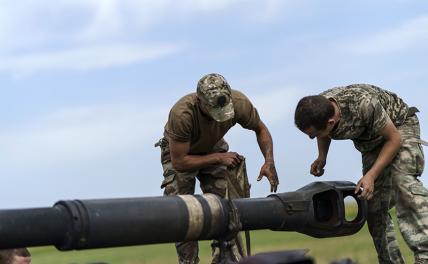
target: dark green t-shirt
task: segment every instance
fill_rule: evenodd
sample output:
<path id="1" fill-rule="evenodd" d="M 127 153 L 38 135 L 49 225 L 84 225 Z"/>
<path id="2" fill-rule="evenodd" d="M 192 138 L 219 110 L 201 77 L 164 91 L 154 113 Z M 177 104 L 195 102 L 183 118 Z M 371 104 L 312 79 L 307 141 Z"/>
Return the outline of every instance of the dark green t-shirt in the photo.
<path id="1" fill-rule="evenodd" d="M 259 115 L 256 109 L 245 95 L 236 90 L 232 90 L 232 100 L 235 114 L 233 118 L 224 122 L 217 122 L 202 112 L 199 106 L 196 93 L 189 94 L 181 98 L 171 109 L 169 115 L 168 120 L 165 126 L 164 135 L 167 139 L 172 139 L 178 141 L 186 142 L 191 141 L 189 154 L 204 154 L 212 151 L 217 142 L 219 142 L 231 127 L 238 123 L 244 128 L 254 130 L 259 123 L 260 119 Z"/>
<path id="2" fill-rule="evenodd" d="M 372 85 L 364 84 L 355 84 L 343 87 L 337 87 L 326 91 L 320 94 L 338 103 L 341 116 L 338 125 L 329 135 L 332 139 L 349 139 L 353 140 L 355 147 L 362 152 L 370 151 L 383 143 L 383 137 L 379 135 L 380 130 L 384 128 L 389 118 L 397 127 L 401 125 L 407 117 L 408 107 L 400 97 L 393 93 Z"/>

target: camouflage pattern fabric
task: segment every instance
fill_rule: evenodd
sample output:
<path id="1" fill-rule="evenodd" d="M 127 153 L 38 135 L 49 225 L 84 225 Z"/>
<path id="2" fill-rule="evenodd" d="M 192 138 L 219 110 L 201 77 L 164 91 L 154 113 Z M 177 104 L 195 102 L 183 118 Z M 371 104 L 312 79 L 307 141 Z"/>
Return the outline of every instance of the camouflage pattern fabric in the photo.
<path id="1" fill-rule="evenodd" d="M 387 211 L 394 206 L 394 202 L 392 194 L 392 179 L 390 176 L 391 170 L 391 166 L 387 166 L 378 177 L 375 182 L 373 197 L 372 199 L 368 201 L 368 213 L 367 220 L 368 228 L 373 240 L 378 256 L 379 263 L 404 263 L 404 260 L 398 246 L 391 217 Z M 364 174 L 369 170 L 376 160 L 380 151 L 381 147 L 371 152 L 362 153 L 363 173 Z"/>
<path id="2" fill-rule="evenodd" d="M 420 135 L 420 128 L 418 119 L 415 115 L 406 120 L 404 124 L 398 128 L 402 138 L 402 145 L 396 158 L 391 165 L 391 174 L 393 189 L 395 196 L 396 209 L 399 226 L 402 235 L 408 246 L 414 252 L 415 258 L 424 259 L 428 264 L 428 191 L 417 178 L 423 173 L 424 167 L 424 156 L 421 144 L 419 143 Z"/>
<path id="3" fill-rule="evenodd" d="M 242 93 L 236 90 L 232 90 L 232 96 L 234 112 L 234 117 L 224 122 L 213 122 L 212 118 L 202 110 L 203 106 L 195 92 L 184 96 L 176 102 L 169 112 L 168 120 L 165 125 L 164 133 L 164 137 L 169 140 L 170 139 L 181 142 L 190 142 L 190 146 L 189 155 L 203 155 L 212 152 L 215 146 L 234 125 L 239 124 L 244 128 L 255 131 L 260 123 L 260 118 L 257 110 L 246 96 Z"/>
<path id="4" fill-rule="evenodd" d="M 414 252 L 415 260 L 419 263 L 428 263 L 428 191 L 417 178 L 422 174 L 424 167 L 424 156 L 421 144 L 419 122 L 417 116 L 413 113 L 408 116 L 409 107 L 395 94 L 371 85 L 361 84 L 350 85 L 350 86 L 334 88 L 321 94 L 336 102 L 340 109 L 341 118 L 337 126 L 330 134 L 332 139 L 352 139 L 355 146 L 362 154 L 363 174 L 367 172 L 375 162 L 385 141 L 378 133 L 385 125 L 389 118 L 395 125 L 402 136 L 402 146 L 393 161 L 378 177 L 375 182 L 374 197 L 368 202 L 368 226 L 378 254 L 379 263 L 404 263 L 395 236 L 391 219 L 388 213 L 389 209 L 395 206 L 400 230 L 409 248 Z"/>
<path id="5" fill-rule="evenodd" d="M 168 142 L 163 138 L 159 143 L 161 150 L 161 161 L 163 169 L 163 173 L 164 179 L 160 187 L 164 189 L 164 195 L 194 194 L 196 179 L 199 180 L 201 189 L 203 193 L 212 193 L 224 198 L 239 198 L 243 195 L 249 195 L 249 185 L 245 165 L 245 161 L 241 162 L 240 166 L 230 170 L 224 166 L 212 166 L 189 172 L 178 172 L 173 168 L 170 156 Z M 197 241 L 192 241 L 188 242 L 180 242 L 176 243 L 176 248 L 180 264 L 190 264 L 199 263 L 198 252 L 199 250 Z M 235 258 L 235 261 L 239 261 L 245 254 L 242 238 L 239 234 L 236 238 L 231 241 L 232 245 L 230 254 Z M 215 150 L 219 152 L 224 152 L 228 151 L 228 144 L 223 139 L 220 145 L 216 146 Z M 213 247 L 213 258 L 212 263 L 220 263 L 218 248 Z"/>
<path id="6" fill-rule="evenodd" d="M 246 198 L 250 197 L 250 185 L 248 179 L 245 160 L 243 160 L 239 165 L 234 168 L 229 169 L 229 175 L 230 176 L 226 177 L 227 184 L 226 199 Z M 239 232 L 237 236 L 232 241 L 233 245 L 231 248 L 231 255 L 234 257 L 235 261 L 239 261 L 243 257 L 244 257 L 250 254 L 246 251 L 250 249 L 244 246 L 245 244 L 242 237 L 242 232 Z M 213 263 L 218 263 L 222 260 L 219 259 L 220 255 L 219 249 L 218 247 L 213 249 Z M 250 239 L 249 237 L 246 239 Z"/>
<path id="7" fill-rule="evenodd" d="M 347 86 L 334 88 L 320 94 L 335 101 L 338 105 L 340 109 L 341 118 L 337 128 L 330 133 L 331 139 L 349 139 L 353 140 L 355 147 L 361 152 L 368 152 L 383 144 L 383 138 L 378 133 L 385 125 L 389 118 L 397 126 L 401 125 L 407 117 L 409 107 L 395 94 L 372 85 L 364 84 L 355 84 Z"/>
<path id="8" fill-rule="evenodd" d="M 225 79 L 222 75 L 213 73 L 214 74 L 208 74 L 204 76 L 198 81 L 197 88 L 197 92 L 198 96 L 206 103 L 211 106 L 217 106 L 217 98 L 222 95 L 231 96 L 231 89 L 229 85 Z"/>
<path id="9" fill-rule="evenodd" d="M 231 97 L 231 89 L 229 85 L 223 76 L 219 74 L 214 73 L 203 76 L 198 82 L 197 89 L 197 95 L 207 107 L 207 109 L 212 118 L 218 122 L 223 122 L 230 119 L 234 117 L 234 108 L 233 103 Z"/>
<path id="10" fill-rule="evenodd" d="M 414 252 L 416 258 L 423 259 L 428 263 L 428 191 L 417 178 L 421 175 L 424 169 L 424 155 L 421 146 L 418 141 L 420 135 L 419 128 L 419 123 L 416 116 L 411 116 L 401 126 L 397 127 L 402 137 L 402 145 L 396 157 L 393 161 L 376 180 L 374 198 L 369 203 L 368 226 L 377 250 L 379 259 L 379 263 L 400 263 L 404 263 L 396 241 L 390 218 L 385 209 L 392 208 L 395 204 L 400 231 L 409 248 Z M 363 157 L 363 173 L 365 174 L 371 167 L 377 158 L 380 148 L 376 150 L 368 153 L 362 153 Z M 391 261 L 388 260 L 388 253 Z M 388 251 L 384 250 L 388 247 Z"/>

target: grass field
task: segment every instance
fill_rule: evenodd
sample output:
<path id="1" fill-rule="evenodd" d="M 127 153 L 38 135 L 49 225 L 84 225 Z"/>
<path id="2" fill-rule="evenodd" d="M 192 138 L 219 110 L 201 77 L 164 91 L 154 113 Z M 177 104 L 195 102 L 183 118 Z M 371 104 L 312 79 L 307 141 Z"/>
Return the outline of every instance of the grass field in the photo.
<path id="1" fill-rule="evenodd" d="M 345 237 L 321 239 L 312 238 L 304 235 L 293 232 L 276 232 L 265 230 L 251 232 L 252 240 L 252 249 L 253 253 L 288 250 L 295 249 L 309 249 L 308 255 L 314 258 L 318 264 L 329 263 L 334 260 L 349 258 L 361 264 L 368 264 L 377 263 L 376 253 L 373 247 L 371 238 L 365 225 L 362 230 L 354 235 Z M 33 257 L 32 264 L 79 264 L 98 263 L 121 264 L 160 264 L 177 263 L 175 248 L 173 244 L 139 246 L 116 248 L 91 250 L 64 252 L 59 252 L 53 247 L 47 247 L 29 248 Z M 201 264 L 210 263 L 210 241 L 200 241 L 200 252 Z M 399 239 L 400 247 L 406 259 L 406 263 L 413 263 L 412 255 L 399 234 L 397 229 L 397 236 Z"/>

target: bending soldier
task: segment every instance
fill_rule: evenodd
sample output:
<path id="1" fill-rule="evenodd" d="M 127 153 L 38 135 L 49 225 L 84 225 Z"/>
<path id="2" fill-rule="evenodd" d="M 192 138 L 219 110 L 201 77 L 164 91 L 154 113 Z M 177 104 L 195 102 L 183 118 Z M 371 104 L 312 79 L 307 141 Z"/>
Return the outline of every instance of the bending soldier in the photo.
<path id="1" fill-rule="evenodd" d="M 358 182 L 355 192 L 362 190 L 361 197 L 368 200 L 368 215 L 367 222 L 378 256 L 379 263 L 404 263 L 396 241 L 390 216 L 388 210 L 395 205 L 400 230 L 407 244 L 414 253 L 416 263 L 428 263 L 428 191 L 418 179 L 424 168 L 424 157 L 421 145 L 427 143 L 420 139 L 420 129 L 418 119 L 416 115 L 417 109 L 409 106 L 395 94 L 372 85 L 362 84 L 355 84 L 344 87 L 339 87 L 328 90 L 318 95 L 305 97 L 300 100 L 295 110 L 295 125 L 312 139 L 317 138 L 319 154 L 317 159 L 311 165 L 311 174 L 318 176 L 323 175 L 331 139 L 351 139 L 355 147 L 362 153 L 363 175 Z"/>
<path id="2" fill-rule="evenodd" d="M 161 158 L 164 174 L 164 179 L 161 186 L 164 190 L 164 195 L 194 194 L 195 184 L 195 178 L 199 179 L 201 190 L 205 193 L 212 193 L 227 198 L 228 192 L 228 179 L 236 177 L 233 172 L 240 171 L 236 169 L 243 161 L 243 157 L 237 153 L 228 151 L 228 145 L 223 137 L 231 127 L 238 123 L 244 128 L 255 131 L 258 144 L 265 159 L 264 163 L 261 168 L 258 180 L 268 177 L 271 192 L 277 192 L 278 178 L 274 163 L 272 138 L 267 128 L 261 120 L 256 109 L 245 95 L 238 91 L 232 90 L 224 77 L 218 74 L 209 74 L 202 77 L 197 84 L 197 91 L 181 98 L 171 109 L 164 131 L 164 137 L 156 144 L 161 146 Z M 176 243 L 176 247 L 179 258 L 179 263 L 199 263 L 197 241 Z"/>

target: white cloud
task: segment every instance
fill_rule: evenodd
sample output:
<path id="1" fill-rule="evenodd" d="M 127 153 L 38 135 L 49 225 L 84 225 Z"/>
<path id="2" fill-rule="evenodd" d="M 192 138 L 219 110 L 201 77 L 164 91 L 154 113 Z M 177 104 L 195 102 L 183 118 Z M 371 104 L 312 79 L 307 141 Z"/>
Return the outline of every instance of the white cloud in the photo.
<path id="1" fill-rule="evenodd" d="M 416 48 L 426 48 L 428 44 L 428 16 L 421 16 L 407 21 L 393 29 L 371 35 L 355 38 L 348 43 L 342 44 L 346 46 L 352 51 L 358 53 L 367 53 L 371 54 L 376 53 L 388 53 L 409 50 Z"/>
<path id="2" fill-rule="evenodd" d="M 83 40 L 88 39 L 92 39 L 104 35 L 118 34 L 123 26 L 123 18 L 120 13 L 119 4 L 114 0 L 105 0 L 103 1 L 90 1 L 86 3 L 82 2 L 80 4 L 84 5 L 88 5 L 87 8 L 90 9 L 92 16 L 89 22 L 82 30 L 79 37 Z"/>
<path id="3" fill-rule="evenodd" d="M 0 71 L 25 73 L 43 70 L 90 70 L 130 64 L 153 59 L 169 55 L 177 52 L 181 48 L 177 46 L 162 44 L 150 46 L 146 46 L 135 44 L 128 44 L 120 44 L 93 46 L 89 46 L 73 48 L 56 51 L 38 52 L 34 52 L 26 54 L 14 55 L 0 57 Z"/>
<path id="4" fill-rule="evenodd" d="M 246 19 L 261 20 L 268 20 L 279 15 L 278 11 L 281 0 L 271 0 L 264 2 L 255 1 L 250 4 L 242 0 L 229 1 L 225 0 L 185 0 L 181 1 L 165 0 L 154 1 L 148 0 L 130 0 L 126 1 L 110 0 L 86 0 L 66 1 L 62 0 L 54 2 L 45 0 L 35 1 L 24 0 L 17 3 L 13 2 L 0 2 L 0 70 L 17 74 L 16 71 L 35 71 L 56 69 L 65 70 L 89 70 L 124 65 L 158 57 L 173 54 L 177 49 L 178 44 L 163 44 L 156 47 L 156 40 L 146 38 L 147 31 L 166 21 L 172 23 L 177 20 L 190 21 L 204 14 L 212 15 L 222 11 L 238 9 L 243 12 Z M 165 40 L 170 42 L 174 40 Z"/>
<path id="5" fill-rule="evenodd" d="M 167 109 L 152 107 L 143 108 L 138 106 L 128 104 L 126 105 L 114 105 L 63 109 L 17 128 L 6 131 L 0 131 L 0 160 L 2 160 L 2 171 L 35 173 L 39 171 L 56 168 L 63 169 L 76 164 L 91 163 L 108 159 L 118 153 L 129 152 L 137 149 L 141 149 L 146 145 L 153 146 L 155 140 L 162 135 L 163 123 L 159 120 L 164 120 L 167 115 Z"/>

